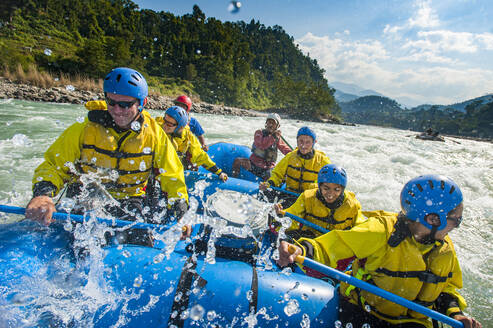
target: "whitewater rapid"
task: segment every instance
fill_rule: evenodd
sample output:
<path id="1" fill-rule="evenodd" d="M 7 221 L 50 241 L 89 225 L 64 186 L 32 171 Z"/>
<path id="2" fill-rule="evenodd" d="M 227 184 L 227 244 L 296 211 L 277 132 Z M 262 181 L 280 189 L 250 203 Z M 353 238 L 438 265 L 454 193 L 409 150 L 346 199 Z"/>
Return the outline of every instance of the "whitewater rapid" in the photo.
<path id="1" fill-rule="evenodd" d="M 344 167 L 348 174 L 348 189 L 355 192 L 364 210 L 379 210 L 399 211 L 399 192 L 405 182 L 418 175 L 434 173 L 443 174 L 453 179 L 461 187 L 465 200 L 464 220 L 460 228 L 451 233 L 463 272 L 464 285 L 462 292 L 469 304 L 467 313 L 474 316 L 482 322 L 484 327 L 493 327 L 492 301 L 493 295 L 493 143 L 448 138 L 446 143 L 425 141 L 414 138 L 415 132 L 361 125 L 357 127 L 306 122 L 284 119 L 281 125 L 283 135 L 294 147 L 296 132 L 301 126 L 307 125 L 316 130 L 318 140 L 316 148 L 325 152 L 333 162 Z M 0 204 L 25 206 L 31 197 L 31 181 L 34 169 L 42 162 L 44 152 L 63 130 L 74 122 L 83 120 L 87 110 L 81 105 L 41 103 L 13 100 L 0 100 Z M 205 138 L 209 144 L 220 141 L 251 145 L 254 131 L 264 126 L 264 119 L 226 116 L 202 115 L 194 114 L 206 131 Z M 6 222 L 14 217 L 0 214 L 0 222 Z M 163 115 L 163 112 L 151 111 L 152 116 Z"/>

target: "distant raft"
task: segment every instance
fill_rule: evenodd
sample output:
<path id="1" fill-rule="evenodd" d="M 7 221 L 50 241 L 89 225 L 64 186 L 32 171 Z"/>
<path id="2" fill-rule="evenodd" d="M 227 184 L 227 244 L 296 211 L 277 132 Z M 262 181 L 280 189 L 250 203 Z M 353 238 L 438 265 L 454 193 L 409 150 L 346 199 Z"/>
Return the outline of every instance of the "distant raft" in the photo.
<path id="1" fill-rule="evenodd" d="M 416 135 L 416 138 L 423 140 L 432 141 L 438 141 L 445 142 L 445 138 L 441 136 L 434 136 L 424 133 L 426 134 L 422 134 Z"/>

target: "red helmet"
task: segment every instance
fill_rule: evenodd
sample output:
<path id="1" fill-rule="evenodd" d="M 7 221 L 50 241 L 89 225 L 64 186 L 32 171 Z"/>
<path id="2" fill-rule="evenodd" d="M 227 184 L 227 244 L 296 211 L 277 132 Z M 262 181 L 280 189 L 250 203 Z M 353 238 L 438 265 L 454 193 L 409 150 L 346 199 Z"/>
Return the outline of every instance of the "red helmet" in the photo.
<path id="1" fill-rule="evenodd" d="M 184 105 L 187 107 L 185 108 L 187 112 L 190 112 L 192 106 L 192 102 L 190 98 L 186 95 L 181 95 L 174 100 L 174 103 L 177 105 Z"/>

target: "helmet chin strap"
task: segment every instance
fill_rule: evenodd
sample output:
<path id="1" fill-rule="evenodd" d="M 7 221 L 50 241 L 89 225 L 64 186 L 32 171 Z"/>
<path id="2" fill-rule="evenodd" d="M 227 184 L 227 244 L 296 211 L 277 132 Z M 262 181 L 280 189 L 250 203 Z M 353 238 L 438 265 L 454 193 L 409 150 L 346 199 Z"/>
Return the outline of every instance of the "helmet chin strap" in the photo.
<path id="1" fill-rule="evenodd" d="M 423 239 L 421 242 L 421 243 L 426 244 L 432 244 L 436 242 L 435 236 L 439 226 L 435 225 L 433 225 L 431 230 L 429 234 L 425 237 Z"/>

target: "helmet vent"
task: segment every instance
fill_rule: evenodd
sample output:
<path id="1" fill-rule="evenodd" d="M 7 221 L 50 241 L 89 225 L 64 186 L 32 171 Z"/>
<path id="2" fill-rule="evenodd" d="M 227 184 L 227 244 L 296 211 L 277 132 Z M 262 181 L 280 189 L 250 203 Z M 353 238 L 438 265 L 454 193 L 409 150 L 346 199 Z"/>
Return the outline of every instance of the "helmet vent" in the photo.
<path id="1" fill-rule="evenodd" d="M 120 82 L 120 80 L 122 76 L 121 74 L 118 74 L 116 78 L 116 81 L 119 82 Z"/>
<path id="2" fill-rule="evenodd" d="M 128 83 L 134 86 L 137 86 L 137 84 L 132 81 L 128 81 Z"/>
<path id="3" fill-rule="evenodd" d="M 134 74 L 130 75 L 136 80 L 139 81 L 140 79 L 140 77 Z"/>
<path id="4" fill-rule="evenodd" d="M 411 202 L 409 200 L 405 200 L 405 202 L 409 205 L 411 205 Z"/>
<path id="5" fill-rule="evenodd" d="M 411 195 L 413 197 L 415 197 L 415 194 L 410 190 L 409 189 L 408 194 Z"/>
<path id="6" fill-rule="evenodd" d="M 450 191 L 449 194 L 451 194 L 455 191 L 455 187 L 453 186 L 452 186 Z"/>
<path id="7" fill-rule="evenodd" d="M 440 184 L 441 189 L 444 190 L 445 188 L 445 182 L 442 180 Z"/>
<path id="8" fill-rule="evenodd" d="M 434 189 L 434 186 L 432 181 L 430 180 L 428 180 L 428 183 L 431 189 Z"/>
<path id="9" fill-rule="evenodd" d="M 423 188 L 420 184 L 416 184 L 416 185 L 420 192 L 423 192 Z"/>

